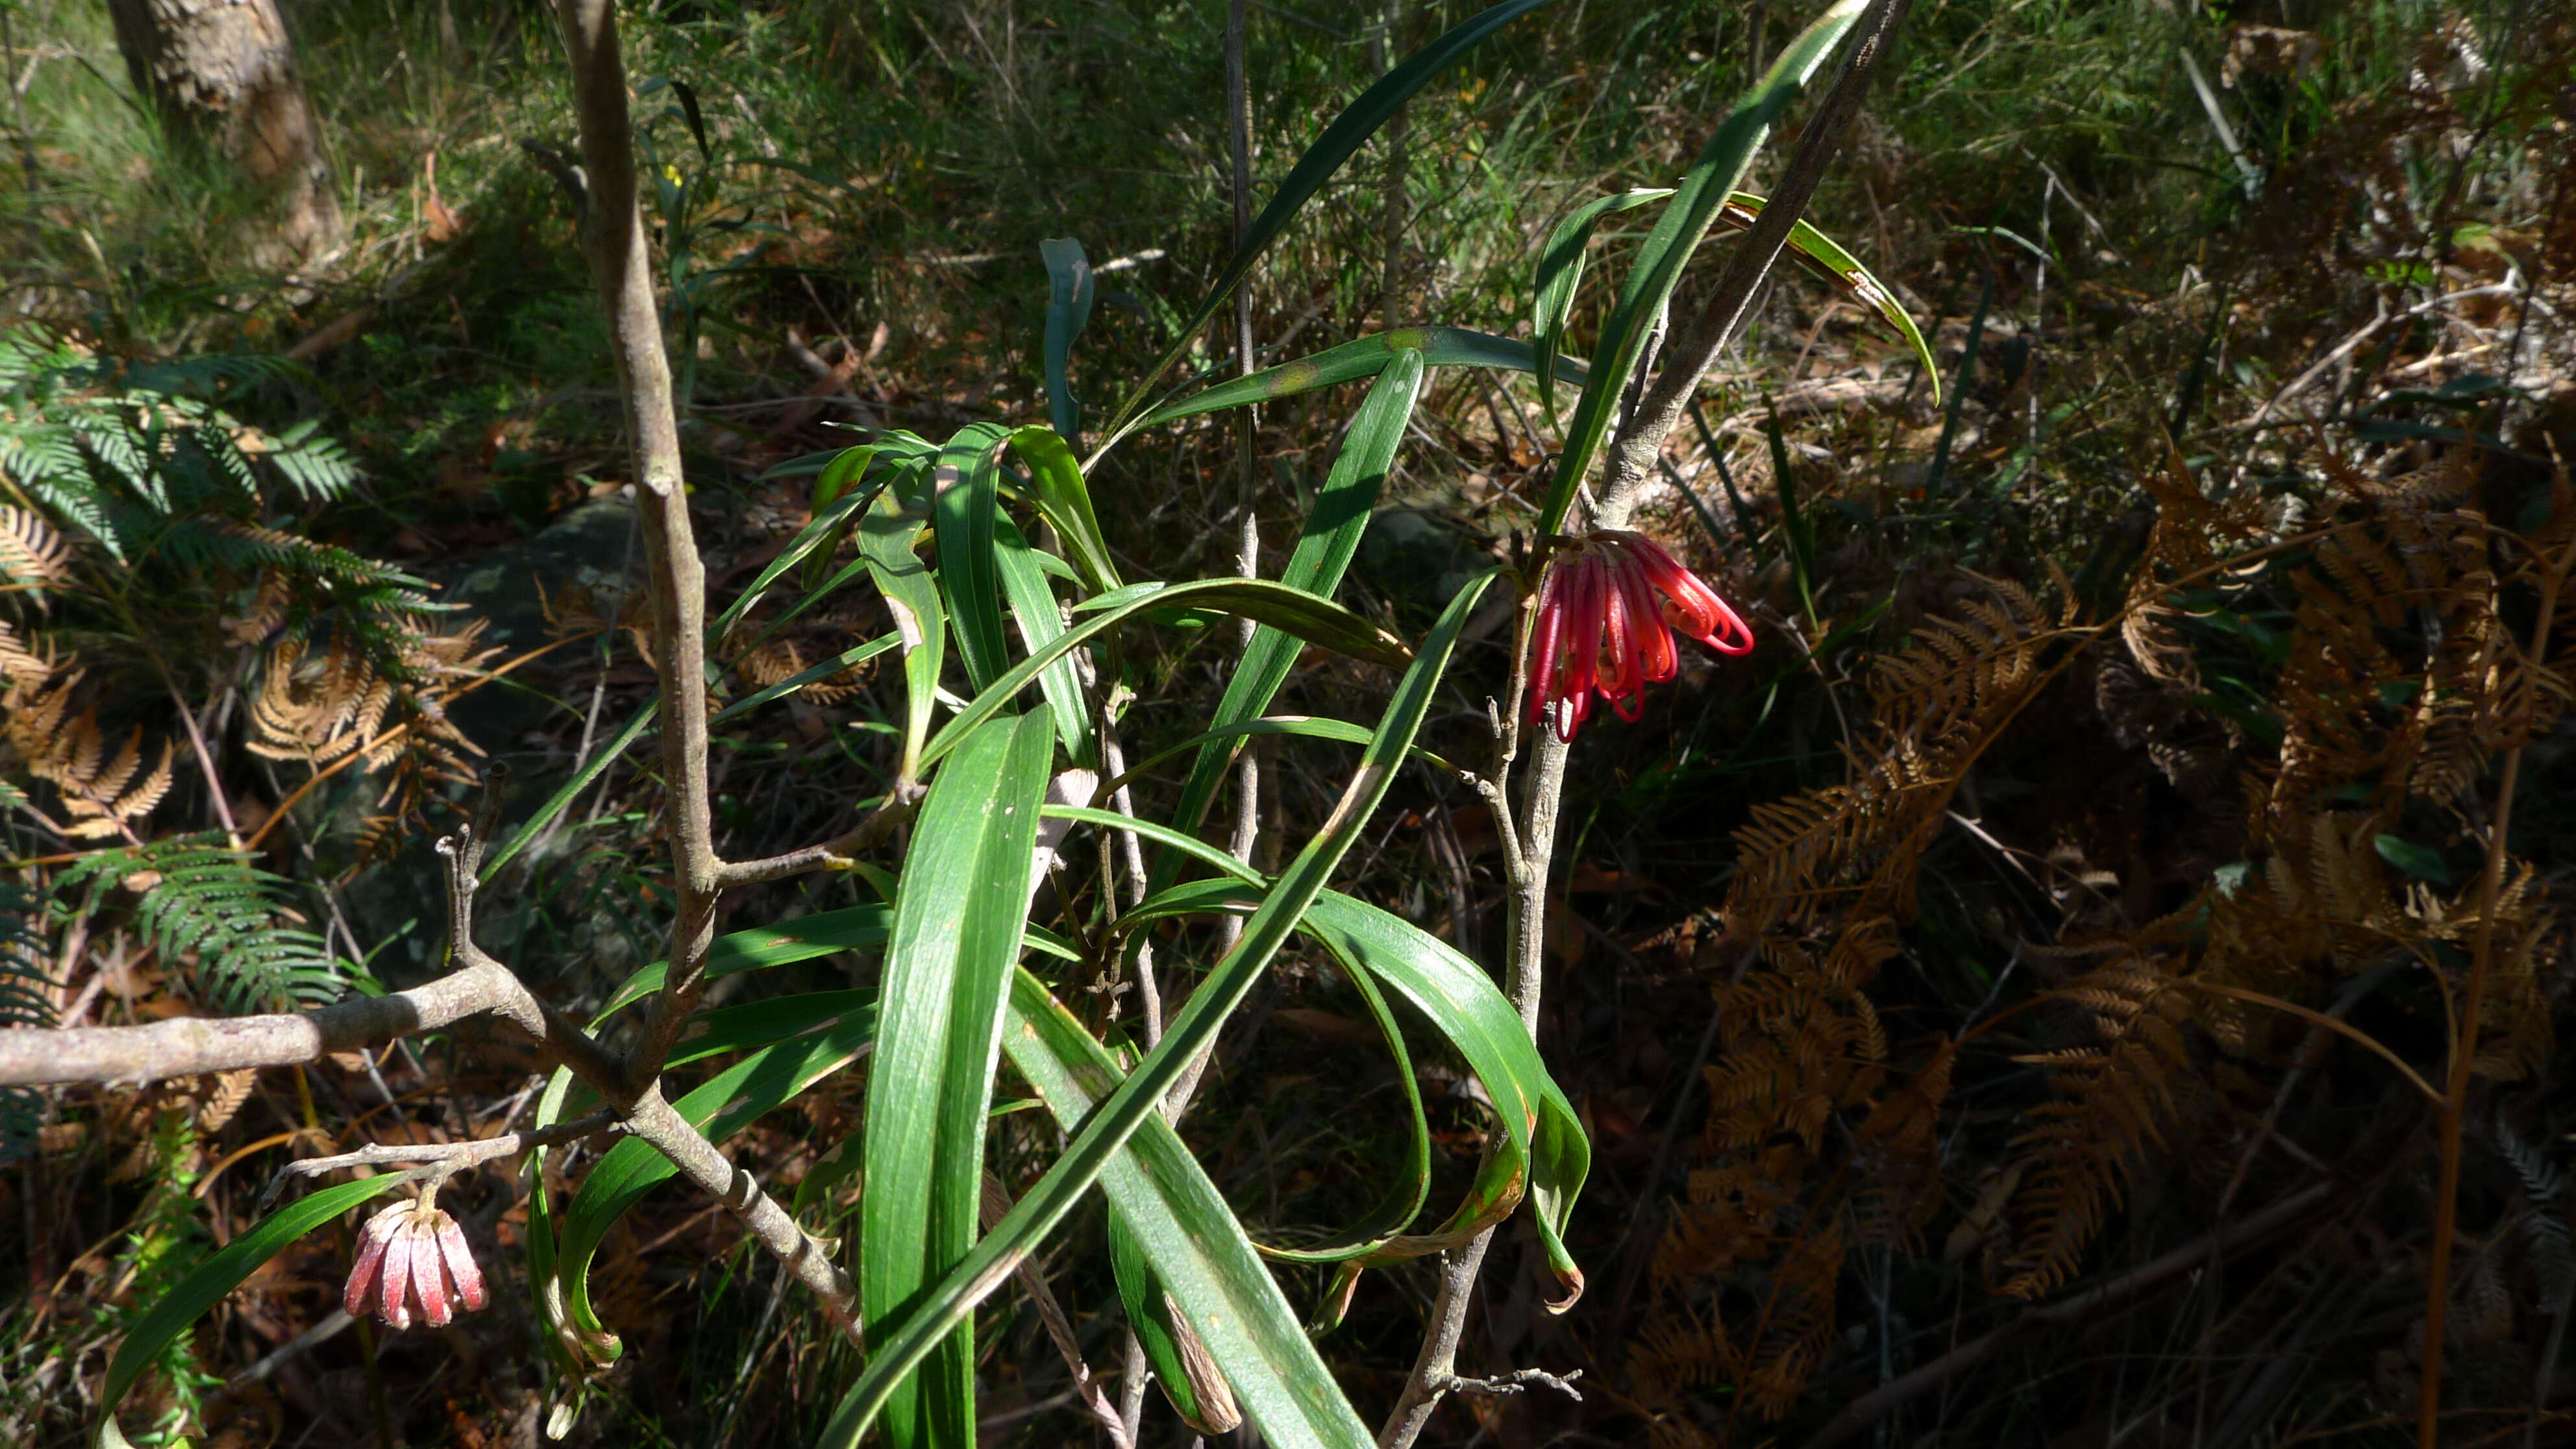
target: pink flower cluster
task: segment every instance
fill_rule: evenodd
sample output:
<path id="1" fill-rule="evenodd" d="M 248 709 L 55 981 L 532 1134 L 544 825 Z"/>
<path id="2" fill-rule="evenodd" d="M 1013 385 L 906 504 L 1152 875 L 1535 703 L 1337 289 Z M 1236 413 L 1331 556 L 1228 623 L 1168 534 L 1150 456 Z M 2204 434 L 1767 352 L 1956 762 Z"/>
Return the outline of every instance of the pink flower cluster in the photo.
<path id="1" fill-rule="evenodd" d="M 344 1309 L 354 1317 L 366 1312 L 371 1301 L 378 1303 L 378 1315 L 391 1327 L 404 1330 L 411 1325 L 415 1300 L 421 1319 L 430 1327 L 445 1327 L 452 1319 L 451 1299 L 460 1300 L 467 1310 L 480 1310 L 486 1303 L 485 1283 L 459 1225 L 426 1196 L 416 1202 L 397 1202 L 373 1214 L 362 1230 L 359 1250 L 344 1291 Z"/>
<path id="2" fill-rule="evenodd" d="M 1708 586 L 1651 539 L 1634 531 L 1600 530 L 1558 546 L 1540 587 L 1529 680 L 1532 719 L 1547 719 L 1559 739 L 1570 742 L 1588 716 L 1593 694 L 1609 702 L 1623 720 L 1639 717 L 1644 684 L 1672 679 L 1679 665 L 1671 631 L 1677 629 L 1722 654 L 1748 653 L 1755 641 L 1743 619 Z"/>

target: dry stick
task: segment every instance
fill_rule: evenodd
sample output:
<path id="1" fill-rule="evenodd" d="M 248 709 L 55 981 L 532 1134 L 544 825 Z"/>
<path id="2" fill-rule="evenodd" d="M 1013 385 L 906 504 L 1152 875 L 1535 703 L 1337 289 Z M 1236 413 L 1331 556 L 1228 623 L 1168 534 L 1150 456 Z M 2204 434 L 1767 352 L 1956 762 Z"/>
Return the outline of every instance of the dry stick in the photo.
<path id="1" fill-rule="evenodd" d="M 1250 103 L 1245 53 L 1248 0 L 1229 0 L 1226 58 L 1232 158 L 1232 195 L 1236 243 L 1239 247 L 1251 224 Z M 1237 567 L 1239 577 L 1258 577 L 1259 537 L 1255 506 L 1258 462 L 1256 410 L 1248 406 L 1237 415 L 1241 531 Z M 1260 774 L 1258 751 L 1247 741 L 1236 759 L 1235 816 L 1227 851 L 1245 864 L 1251 864 L 1258 833 Z M 1255 372 L 1250 281 L 1247 277 L 1235 291 L 1235 348 L 1239 377 Z M 1195 1095 L 1215 1052 L 1213 1040 L 1176 1080 L 1166 1100 L 1166 1116 L 1176 1124 Z M 1230 953 L 1242 937 L 1243 919 L 1229 912 L 1218 921 L 1217 956 Z M 1238 649 L 1247 655 L 1258 628 L 1250 618 L 1239 619 Z"/>
<path id="2" fill-rule="evenodd" d="M 1804 1449 L 1829 1449 L 1861 1433 L 1905 1403 L 1988 1358 L 2030 1332 L 2052 1326 L 2084 1323 L 2123 1301 L 2143 1295 L 2206 1267 L 2214 1255 L 2238 1251 L 2309 1220 L 2314 1210 L 2333 1201 L 2347 1190 L 2341 1183 L 2319 1183 L 2274 1204 L 2241 1223 L 2214 1231 L 2207 1240 L 2175 1249 L 2119 1277 L 2055 1303 L 2031 1309 L 2010 1322 L 1853 1401 L 1805 1443 Z"/>
<path id="3" fill-rule="evenodd" d="M 1857 111 L 1913 0 L 1881 0 L 1858 26 L 1860 37 L 1843 71 L 1803 133 L 1786 175 L 1732 257 L 1703 310 L 1668 353 L 1668 367 L 1642 393 L 1605 457 L 1605 486 L 1594 523 L 1605 528 L 1623 525 L 1639 488 L 1704 373 L 1734 333 Z M 1508 989 L 1534 1038 L 1540 1002 L 1548 881 L 1569 746 L 1548 729 L 1539 731 L 1529 774 L 1519 868 L 1512 883 Z M 1407 1449 L 1420 1435 L 1443 1394 L 1460 1383 L 1454 1363 L 1471 1297 L 1493 1234 L 1490 1227 L 1446 1258 L 1427 1336 L 1399 1402 L 1380 1432 L 1380 1449 Z M 1521 727 L 1517 698 L 1509 728 Z M 1525 605 L 1522 646 L 1527 649 Z"/>
<path id="4" fill-rule="evenodd" d="M 676 906 L 668 956 L 668 976 L 629 1063 L 631 1081 L 638 1089 L 654 1080 L 702 992 L 719 886 L 708 783 L 709 729 L 704 682 L 705 582 L 688 510 L 667 359 L 651 282 L 652 266 L 639 211 L 626 83 L 611 0 L 558 0 L 558 17 L 568 51 L 591 204 L 583 230 L 593 278 L 611 338 L 637 491 L 638 515 L 651 585 L 655 651 L 667 713 L 661 736 L 666 785 L 665 825 L 674 858 Z"/>
<path id="5" fill-rule="evenodd" d="M 2519 745 L 2505 755 L 2480 889 L 2480 911 L 2439 1127 L 2440 1157 L 2428 1282 L 2418 1429 L 2420 1449 L 2438 1449 L 2441 1381 L 2451 1258 L 2456 1226 L 2464 1126 L 2480 1036 L 2482 1011 L 2493 957 L 2494 917 L 2501 890 L 2522 751 Z M 2528 657 L 2536 663 L 2545 659 L 2554 624 L 2555 607 L 2571 563 L 2576 565 L 2576 545 L 2565 547 L 2543 590 Z"/>

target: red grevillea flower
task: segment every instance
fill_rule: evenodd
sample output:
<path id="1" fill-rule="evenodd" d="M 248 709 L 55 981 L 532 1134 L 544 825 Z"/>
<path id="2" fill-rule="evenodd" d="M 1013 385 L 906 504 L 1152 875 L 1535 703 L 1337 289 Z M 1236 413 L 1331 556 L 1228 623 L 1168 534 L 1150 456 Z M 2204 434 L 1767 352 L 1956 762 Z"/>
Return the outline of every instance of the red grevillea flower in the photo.
<path id="1" fill-rule="evenodd" d="M 401 1330 L 411 1326 L 415 1302 L 421 1319 L 430 1327 L 445 1327 L 452 1319 L 451 1301 L 461 1301 L 466 1310 L 480 1310 L 486 1303 L 485 1284 L 460 1227 L 450 1215 L 434 1207 L 434 1194 L 425 1192 L 417 1202 L 398 1202 L 377 1212 L 362 1229 L 359 1250 L 344 1292 L 344 1309 L 354 1317 L 365 1312 L 373 1300 L 384 1323 Z"/>
<path id="2" fill-rule="evenodd" d="M 1678 664 L 1672 633 L 1676 628 L 1723 654 L 1744 654 L 1752 648 L 1753 636 L 1742 618 L 1711 589 L 1651 539 L 1634 532 L 1601 529 L 1557 548 L 1540 587 L 1530 678 L 1531 717 L 1548 720 L 1560 740 L 1570 741 L 1588 716 L 1595 692 L 1624 719 L 1639 716 L 1644 684 L 1672 679 Z"/>

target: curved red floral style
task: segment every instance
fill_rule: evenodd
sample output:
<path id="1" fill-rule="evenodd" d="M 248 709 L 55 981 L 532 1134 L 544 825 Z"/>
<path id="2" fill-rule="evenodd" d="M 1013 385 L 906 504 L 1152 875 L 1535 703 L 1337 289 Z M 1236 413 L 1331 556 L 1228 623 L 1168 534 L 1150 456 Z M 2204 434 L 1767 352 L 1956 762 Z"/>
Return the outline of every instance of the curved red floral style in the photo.
<path id="1" fill-rule="evenodd" d="M 1621 718 L 1633 720 L 1641 713 L 1644 684 L 1673 679 L 1679 665 L 1671 631 L 1677 629 L 1722 654 L 1739 655 L 1751 650 L 1754 640 L 1744 620 L 1705 583 L 1646 535 L 1622 530 L 1599 530 L 1558 547 L 1540 586 L 1529 680 L 1532 719 L 1546 719 L 1560 740 L 1570 742 L 1588 716 L 1594 694 L 1609 702 Z"/>
<path id="2" fill-rule="evenodd" d="M 344 1291 L 344 1309 L 353 1317 L 364 1313 L 373 1301 L 383 1322 L 399 1330 L 412 1326 L 415 1303 L 420 1317 L 430 1327 L 445 1327 L 452 1319 L 454 1301 L 470 1311 L 486 1306 L 485 1283 L 458 1224 L 425 1193 L 417 1202 L 397 1202 L 375 1213 L 361 1231 L 359 1250 Z"/>

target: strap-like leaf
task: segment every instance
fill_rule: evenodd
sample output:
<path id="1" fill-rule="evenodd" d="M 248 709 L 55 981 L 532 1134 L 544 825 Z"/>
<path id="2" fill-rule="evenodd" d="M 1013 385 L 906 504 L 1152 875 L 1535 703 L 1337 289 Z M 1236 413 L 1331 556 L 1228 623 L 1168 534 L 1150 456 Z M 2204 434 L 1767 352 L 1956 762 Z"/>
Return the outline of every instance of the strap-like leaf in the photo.
<path id="1" fill-rule="evenodd" d="M 341 1213 L 377 1197 L 401 1180 L 388 1175 L 322 1188 L 274 1212 L 201 1261 L 146 1312 L 128 1332 L 110 1361 L 100 1395 L 101 1409 L 92 1442 L 101 1449 L 130 1449 L 115 1419 L 115 1409 L 140 1376 L 180 1334 L 268 1260 L 313 1229 Z"/>
<path id="2" fill-rule="evenodd" d="M 638 739 L 656 716 L 660 702 L 658 694 L 646 700 L 625 725 L 518 827 L 506 843 L 489 853 L 478 872 L 478 879 L 489 882 L 503 866 L 535 840 Z"/>
<path id="3" fill-rule="evenodd" d="M 1002 1033 L 1002 1012 L 1028 906 L 1031 865 L 1054 741 L 1050 720 L 1035 714 L 990 720 L 968 736 L 938 773 L 923 806 L 903 869 L 881 996 L 884 1032 L 866 1103 L 859 1285 L 863 1319 L 872 1342 L 971 1249 L 978 1229 L 985 1125 Z M 885 1440 L 893 1446 L 970 1444 L 974 1417 L 972 1326 L 962 1315 L 885 1407 Z"/>
<path id="4" fill-rule="evenodd" d="M 1591 201 L 1567 216 L 1551 233 L 1537 263 L 1533 289 L 1533 330 L 1537 380 L 1542 404 L 1551 421 L 1556 417 L 1555 386 L 1559 365 L 1558 355 L 1585 269 L 1588 243 L 1599 222 L 1605 217 L 1674 194 L 1670 188 L 1636 189 Z"/>
<path id="5" fill-rule="evenodd" d="M 1133 1137 L 1108 1159 L 1098 1179 L 1123 1229 L 1177 1309 L 1222 1368 L 1240 1405 L 1267 1442 L 1283 1449 L 1362 1449 L 1373 1443 L 1224 1199 L 1169 1124 L 1151 1106 Z M 1066 1132 L 1077 1132 L 1107 1109 L 1102 1104 L 1126 1082 L 1109 1053 L 1025 970 L 1014 977 L 1007 1045 L 1013 1066 L 1032 1084 Z M 841 1445 L 851 1405 L 846 1399 L 823 1442 Z M 1151 1311 L 1133 1316 L 1142 1334 L 1160 1327 Z M 1180 1356 L 1175 1343 L 1166 1362 Z"/>
<path id="6" fill-rule="evenodd" d="M 1148 583 L 1127 586 L 1113 599 L 1094 599 L 1091 605 L 1115 602 L 1113 607 L 1098 609 L 1003 674 L 958 712 L 921 753 L 921 764 L 934 761 L 955 747 L 979 723 L 995 714 L 1057 659 L 1096 636 L 1151 612 L 1200 608 L 1235 614 L 1277 627 L 1305 641 L 1370 662 L 1402 664 L 1409 656 L 1400 640 L 1328 600 L 1266 579 L 1217 578 L 1172 585 Z"/>
<path id="7" fill-rule="evenodd" d="M 1118 574 L 1101 531 L 1083 475 L 1066 438 L 1048 427 L 1026 426 L 1012 433 L 1009 444 L 1029 470 L 1029 491 L 1041 513 L 1056 530 L 1083 585 L 1094 595 L 1121 587 Z"/>
<path id="8" fill-rule="evenodd" d="M 1422 351 L 1407 349 L 1388 361 L 1352 420 L 1341 449 L 1306 518 L 1300 537 L 1278 581 L 1329 600 L 1336 592 L 1365 531 L 1417 401 L 1424 368 Z M 1300 642 L 1278 628 L 1258 627 L 1247 644 L 1211 721 L 1211 730 L 1222 730 L 1263 714 L 1294 666 Z M 1184 829 L 1196 830 L 1220 787 L 1239 742 L 1211 741 L 1200 748 L 1172 819 Z"/>
<path id="9" fill-rule="evenodd" d="M 903 780 L 916 778 L 936 699 L 945 652 L 945 615 L 936 581 L 914 550 L 929 514 L 929 500 L 922 496 L 923 470 L 915 467 L 891 479 L 864 514 L 858 529 L 859 549 L 892 615 L 903 647 L 907 694 L 904 752 L 898 773 Z"/>
<path id="10" fill-rule="evenodd" d="M 936 467 L 934 513 L 938 550 L 938 580 L 952 623 L 961 661 L 974 688 L 983 689 L 1008 666 L 1001 601 L 999 565 L 995 556 L 999 507 L 999 445 L 1009 430 L 999 423 L 976 423 L 961 429 L 943 449 Z"/>
<path id="11" fill-rule="evenodd" d="M 948 1276 L 922 1295 L 889 1336 L 873 1341 L 874 1356 L 835 1412 L 822 1441 L 835 1449 L 855 1444 L 896 1389 L 1073 1209 L 1118 1152 L 1149 1118 L 1160 1122 L 1160 1105 L 1187 1065 L 1206 1049 L 1301 920 L 1380 803 L 1427 713 L 1468 618 L 1495 574 L 1478 575 L 1454 597 L 1398 685 L 1369 747 L 1339 804 L 1252 914 L 1235 948 L 1208 975 L 1170 1024 L 1161 1042 L 1088 1118 L 1058 1160 Z M 1286 1420 L 1278 1431 L 1255 1414 L 1264 1434 L 1286 1435 Z M 1282 1443 L 1332 1442 L 1281 1438 Z M 1145 1227 L 1131 1212 L 1130 1226 Z"/>
<path id="12" fill-rule="evenodd" d="M 1565 1296 L 1552 1307 L 1569 1308 L 1582 1291 L 1583 1275 L 1562 1242 L 1562 1230 L 1589 1168 L 1589 1145 L 1570 1103 L 1546 1069 L 1512 1005 L 1484 971 L 1455 948 L 1387 911 L 1330 890 L 1319 896 L 1300 925 L 1357 977 L 1372 977 L 1400 995 L 1438 1030 L 1485 1085 L 1506 1133 L 1462 1204 L 1433 1232 L 1387 1242 L 1346 1268 L 1341 1290 L 1356 1271 L 1455 1246 L 1474 1231 L 1507 1215 L 1527 1192 L 1542 1241 Z M 1170 916 L 1252 908 L 1262 897 L 1258 877 L 1247 869 L 1223 857 L 1230 877 L 1182 884 L 1146 900 L 1119 918 L 1122 929 Z"/>
<path id="13" fill-rule="evenodd" d="M 876 1013 L 854 1010 L 837 1017 L 827 1028 L 758 1050 L 670 1104 L 679 1114 L 718 1143 L 867 1051 L 875 1037 Z M 617 1340 L 598 1320 L 587 1292 L 587 1272 L 598 1247 L 613 1223 L 656 1185 L 677 1173 L 673 1163 L 650 1144 L 631 1138 L 614 1145 L 588 1173 L 563 1216 L 554 1250 L 555 1287 L 564 1316 L 605 1355 L 614 1358 Z"/>
<path id="14" fill-rule="evenodd" d="M 1069 350 L 1088 322 L 1094 296 L 1094 276 L 1080 243 L 1073 238 L 1047 238 L 1039 246 L 1050 277 L 1050 295 L 1045 320 L 1043 359 L 1046 388 L 1054 431 L 1067 440 L 1079 438 L 1080 405 L 1071 388 L 1068 375 Z"/>
<path id="15" fill-rule="evenodd" d="M 1004 594 L 1026 650 L 1034 654 L 1066 632 L 1062 616 L 1040 560 L 1050 557 L 1033 549 L 1010 518 L 1004 515 L 995 520 L 996 554 Z M 1068 756 L 1079 765 L 1094 761 L 1091 721 L 1077 670 L 1071 658 L 1060 656 L 1040 674 L 1041 689 Z"/>
<path id="16" fill-rule="evenodd" d="M 1379 374 L 1400 354 L 1417 353 L 1426 366 L 1474 366 L 1529 372 L 1539 369 L 1539 356 L 1531 343 L 1461 328 L 1425 325 L 1372 335 L 1315 354 L 1222 383 L 1155 410 L 1138 427 L 1294 395 Z M 1586 377 L 1585 364 L 1576 358 L 1558 357 L 1555 367 L 1578 384 Z"/>
<path id="17" fill-rule="evenodd" d="M 1548 0 L 1505 0 L 1457 25 L 1387 71 L 1334 119 L 1299 159 L 1261 212 L 1253 219 L 1211 291 L 1177 334 L 1173 345 L 1144 376 L 1113 422 L 1110 443 L 1134 428 L 1145 397 L 1159 379 L 1192 345 L 1199 333 L 1306 202 L 1318 194 L 1337 171 L 1410 98 L 1456 60 L 1510 22 Z"/>
<path id="18" fill-rule="evenodd" d="M 873 447 L 853 447 L 835 456 L 818 477 L 814 491 L 818 504 L 813 518 L 709 627 L 710 637 L 719 637 L 758 602 L 770 585 L 808 556 L 835 543 L 854 515 L 868 503 L 881 479 L 873 486 L 859 486 L 878 450 Z"/>
<path id="19" fill-rule="evenodd" d="M 729 933 L 711 942 L 704 978 L 710 982 L 739 972 L 778 966 L 885 942 L 889 933 L 893 913 L 885 905 L 865 904 L 802 917 L 780 925 Z M 625 1006 L 661 989 L 667 974 L 667 962 L 651 962 L 637 969 L 600 1011 L 593 1024 Z"/>
<path id="20" fill-rule="evenodd" d="M 1101 784 L 1096 798 L 1111 798 L 1121 786 L 1132 784 L 1154 765 L 1214 741 L 1230 741 L 1249 736 L 1285 736 L 1331 740 L 1364 746 L 1373 735 L 1369 728 L 1344 721 L 1314 716 L 1274 715 L 1247 720 L 1193 736 L 1130 763 L 1127 772 Z M 1416 745 L 1411 755 L 1443 773 L 1455 773 L 1455 767 L 1439 755 Z"/>
<path id="21" fill-rule="evenodd" d="M 1542 535 L 1559 532 L 1581 482 L 1603 443 L 1620 395 L 1638 367 L 1648 337 L 1659 322 L 1688 263 L 1776 120 L 1862 13 L 1868 0 L 1835 0 L 1830 9 L 1788 44 L 1763 78 L 1723 119 L 1639 251 L 1592 359 L 1592 370 L 1568 427 L 1548 498 L 1537 523 Z"/>
<path id="22" fill-rule="evenodd" d="M 761 705 L 797 692 L 810 685 L 831 678 L 901 644 L 900 635 L 890 634 L 841 652 L 798 673 L 725 706 L 710 717 L 710 724 L 750 711 Z"/>

